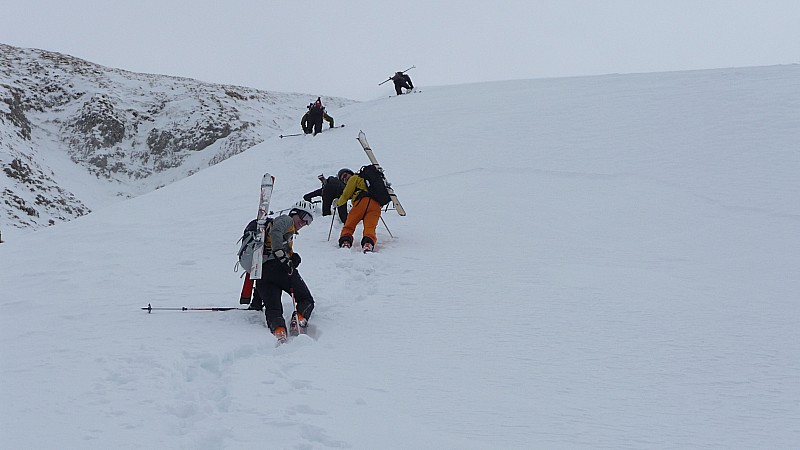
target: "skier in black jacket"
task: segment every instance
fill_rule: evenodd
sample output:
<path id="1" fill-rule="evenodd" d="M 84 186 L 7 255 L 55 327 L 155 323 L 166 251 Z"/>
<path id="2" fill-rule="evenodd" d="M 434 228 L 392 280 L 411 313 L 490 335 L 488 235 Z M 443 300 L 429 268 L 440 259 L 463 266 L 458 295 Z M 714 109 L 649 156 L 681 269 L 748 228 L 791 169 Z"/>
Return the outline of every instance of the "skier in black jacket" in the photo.
<path id="1" fill-rule="evenodd" d="M 390 78 L 393 81 L 397 95 L 402 95 L 402 87 L 410 90 L 414 89 L 410 76 L 402 72 L 396 72 L 395 75 Z"/>
<path id="2" fill-rule="evenodd" d="M 307 114 L 307 123 L 308 127 L 307 130 L 313 129 L 313 134 L 315 135 L 322 132 L 323 120 L 325 115 L 325 110 L 323 106 L 320 97 L 309 107 Z"/>
<path id="3" fill-rule="evenodd" d="M 314 132 L 314 124 L 311 120 L 311 109 L 314 108 L 315 103 L 310 103 L 307 107 L 308 111 L 304 114 L 301 120 L 301 126 L 305 134 L 310 134 Z M 322 114 L 324 121 L 328 122 L 330 128 L 334 128 L 334 121 L 333 117 L 328 114 L 324 107 L 322 109 L 323 113 Z"/>
<path id="4" fill-rule="evenodd" d="M 347 168 L 341 168 L 336 177 L 332 176 L 325 178 L 323 174 L 318 177 L 322 183 L 322 187 L 306 194 L 303 198 L 306 202 L 310 202 L 317 197 L 322 197 L 322 215 L 326 216 L 331 214 L 331 207 L 335 199 L 339 198 L 343 191 L 348 177 L 353 175 L 353 171 Z M 342 223 L 346 222 L 347 214 L 347 205 L 337 207 L 337 212 Z"/>

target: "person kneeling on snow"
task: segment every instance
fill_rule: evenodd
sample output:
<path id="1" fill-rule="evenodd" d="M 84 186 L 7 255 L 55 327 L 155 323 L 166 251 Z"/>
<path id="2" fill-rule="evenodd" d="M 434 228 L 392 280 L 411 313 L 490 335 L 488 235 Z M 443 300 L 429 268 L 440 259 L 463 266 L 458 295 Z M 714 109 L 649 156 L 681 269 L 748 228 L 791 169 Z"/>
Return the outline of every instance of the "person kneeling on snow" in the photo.
<path id="1" fill-rule="evenodd" d="M 298 325 L 305 329 L 314 307 L 314 300 L 306 284 L 297 269 L 301 261 L 300 255 L 293 251 L 293 237 L 300 229 L 313 221 L 314 205 L 302 200 L 297 202 L 288 214 L 274 218 L 267 233 L 264 251 L 264 260 L 261 279 L 256 280 L 253 298 L 249 309 L 260 310 L 265 306 L 266 322 L 271 332 L 281 341 L 285 341 L 287 337 L 286 325 L 281 298 L 283 292 L 289 293 L 293 291 L 296 304 Z"/>

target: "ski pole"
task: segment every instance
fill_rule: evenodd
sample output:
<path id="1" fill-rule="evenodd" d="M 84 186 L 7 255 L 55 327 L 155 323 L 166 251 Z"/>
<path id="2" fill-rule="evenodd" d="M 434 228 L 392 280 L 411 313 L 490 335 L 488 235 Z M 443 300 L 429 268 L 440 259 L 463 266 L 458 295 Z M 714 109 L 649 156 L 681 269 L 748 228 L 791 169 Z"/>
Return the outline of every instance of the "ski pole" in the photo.
<path id="1" fill-rule="evenodd" d="M 294 309 L 290 323 L 290 334 L 296 336 L 301 334 L 301 330 L 298 316 L 299 314 L 297 308 L 297 304 L 293 288 L 290 288 L 290 293 L 293 303 L 293 307 Z"/>
<path id="2" fill-rule="evenodd" d="M 279 135 L 279 136 L 281 139 L 287 137 L 298 136 L 300 136 L 306 133 L 297 133 L 295 134 Z"/>
<path id="3" fill-rule="evenodd" d="M 335 217 L 335 216 L 338 211 L 331 213 L 332 216 L 331 223 L 327 240 L 330 241 L 332 230 L 333 225 Z"/>
<path id="4" fill-rule="evenodd" d="M 387 231 L 390 235 L 390 237 L 394 238 L 393 234 L 392 234 L 384 220 L 382 216 L 380 216 L 381 221 L 384 225 L 386 227 Z"/>
<path id="5" fill-rule="evenodd" d="M 146 310 L 150 313 L 155 310 L 159 310 L 182 311 L 220 311 L 243 310 L 249 310 L 249 308 L 227 307 L 153 307 L 149 303 L 147 307 L 142 307 L 141 310 Z"/>
<path id="6" fill-rule="evenodd" d="M 290 294 L 293 302 L 294 314 L 295 318 L 297 315 L 297 304 L 293 288 L 290 288 Z"/>

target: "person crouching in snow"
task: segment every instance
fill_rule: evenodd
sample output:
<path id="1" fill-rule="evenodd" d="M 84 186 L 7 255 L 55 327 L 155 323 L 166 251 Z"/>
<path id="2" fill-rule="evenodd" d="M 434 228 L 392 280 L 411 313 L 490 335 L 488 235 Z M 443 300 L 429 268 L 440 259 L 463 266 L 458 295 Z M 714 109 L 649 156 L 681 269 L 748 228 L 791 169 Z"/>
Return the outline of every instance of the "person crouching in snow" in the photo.
<path id="1" fill-rule="evenodd" d="M 297 311 L 296 319 L 301 329 L 305 329 L 314 307 L 314 300 L 307 286 L 297 269 L 301 261 L 300 255 L 292 250 L 293 238 L 300 229 L 313 221 L 314 205 L 302 200 L 297 202 L 288 214 L 274 218 L 267 233 L 264 252 L 264 260 L 261 279 L 257 280 L 252 302 L 249 309 L 260 310 L 264 305 L 267 325 L 278 340 L 283 342 L 288 338 L 281 299 L 282 292 L 294 292 Z"/>
<path id="2" fill-rule="evenodd" d="M 381 216 L 381 205 L 375 200 L 369 197 L 366 183 L 362 177 L 357 174 L 344 174 L 342 178 L 346 185 L 337 202 L 337 207 L 345 206 L 349 199 L 353 205 L 347 216 L 345 223 L 340 234 L 339 247 L 351 248 L 353 241 L 353 235 L 359 222 L 363 221 L 363 235 L 361 243 L 363 251 L 372 251 L 377 241 L 376 229 Z"/>
<path id="3" fill-rule="evenodd" d="M 337 176 L 331 176 L 326 178 L 322 174 L 318 178 L 322 183 L 322 187 L 316 190 L 310 192 L 304 195 L 303 199 L 308 202 L 312 202 L 314 198 L 322 197 L 322 216 L 326 216 L 332 214 L 331 207 L 336 199 L 340 197 L 346 184 L 343 178 L 344 174 L 348 176 L 353 175 L 353 171 L 347 168 L 343 168 L 338 171 Z M 347 215 L 347 205 L 336 208 L 341 222 L 345 223 Z"/>

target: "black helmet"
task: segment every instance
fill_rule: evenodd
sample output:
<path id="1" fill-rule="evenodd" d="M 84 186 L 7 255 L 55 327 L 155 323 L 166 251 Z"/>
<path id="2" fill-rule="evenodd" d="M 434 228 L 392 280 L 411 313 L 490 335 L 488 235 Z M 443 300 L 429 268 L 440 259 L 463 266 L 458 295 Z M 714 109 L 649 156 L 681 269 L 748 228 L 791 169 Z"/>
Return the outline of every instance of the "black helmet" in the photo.
<path id="1" fill-rule="evenodd" d="M 347 168 L 343 168 L 339 170 L 337 174 L 337 179 L 338 177 L 341 181 L 343 175 L 345 174 L 354 175 L 354 172 L 351 170 Z"/>

